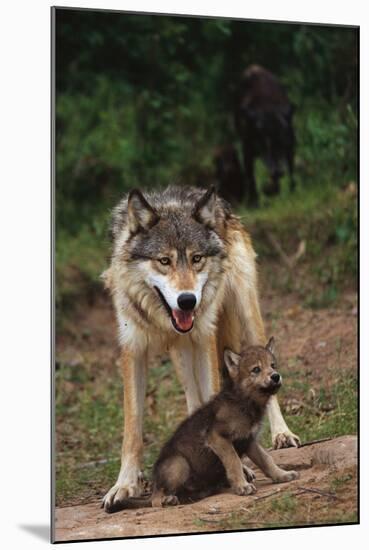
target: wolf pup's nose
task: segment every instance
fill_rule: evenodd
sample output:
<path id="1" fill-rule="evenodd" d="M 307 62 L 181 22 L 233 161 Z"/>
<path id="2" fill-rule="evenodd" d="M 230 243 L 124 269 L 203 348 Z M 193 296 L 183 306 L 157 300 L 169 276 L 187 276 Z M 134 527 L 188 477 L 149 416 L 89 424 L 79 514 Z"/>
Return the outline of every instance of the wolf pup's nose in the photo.
<path id="1" fill-rule="evenodd" d="M 194 294 L 190 293 L 183 293 L 178 296 L 178 297 L 177 301 L 178 305 L 181 310 L 188 311 L 194 309 L 194 308 L 196 304 L 196 297 Z"/>
<path id="2" fill-rule="evenodd" d="M 280 375 L 277 373 L 273 373 L 271 376 L 271 378 L 274 383 L 278 383 L 280 380 Z"/>

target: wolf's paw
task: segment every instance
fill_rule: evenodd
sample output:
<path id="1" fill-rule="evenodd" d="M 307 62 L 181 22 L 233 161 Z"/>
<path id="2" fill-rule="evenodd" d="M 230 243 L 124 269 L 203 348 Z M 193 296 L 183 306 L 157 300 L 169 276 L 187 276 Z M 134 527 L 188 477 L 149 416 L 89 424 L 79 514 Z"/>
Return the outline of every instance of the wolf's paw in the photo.
<path id="1" fill-rule="evenodd" d="M 246 479 L 249 483 L 252 483 L 256 478 L 256 476 L 253 470 L 247 466 L 245 465 L 247 464 L 242 463 L 243 472 L 244 472 Z"/>
<path id="2" fill-rule="evenodd" d="M 301 476 L 300 475 L 297 471 L 290 470 L 292 471 L 283 471 L 275 480 L 274 478 L 274 482 L 279 483 L 283 483 L 292 481 L 297 479 Z"/>
<path id="3" fill-rule="evenodd" d="M 141 483 L 142 475 L 139 471 L 136 476 L 133 476 L 125 481 L 119 482 L 119 478 L 115 485 L 110 489 L 103 499 L 102 506 L 107 513 L 112 513 L 122 509 L 124 507 L 124 503 L 128 498 L 141 496 L 142 492 L 142 487 Z"/>
<path id="4" fill-rule="evenodd" d="M 256 487 L 251 483 L 249 483 L 245 481 L 238 483 L 232 485 L 232 491 L 236 494 L 242 496 L 250 495 L 251 494 L 256 492 Z"/>
<path id="5" fill-rule="evenodd" d="M 163 498 L 161 502 L 162 506 L 175 506 L 179 504 L 179 501 L 176 495 L 168 495 L 164 497 Z"/>
<path id="6" fill-rule="evenodd" d="M 286 431 L 278 434 L 273 437 L 273 447 L 274 449 L 278 449 L 290 447 L 299 447 L 301 444 L 300 438 L 296 435 L 291 432 L 291 431 L 288 430 Z"/>

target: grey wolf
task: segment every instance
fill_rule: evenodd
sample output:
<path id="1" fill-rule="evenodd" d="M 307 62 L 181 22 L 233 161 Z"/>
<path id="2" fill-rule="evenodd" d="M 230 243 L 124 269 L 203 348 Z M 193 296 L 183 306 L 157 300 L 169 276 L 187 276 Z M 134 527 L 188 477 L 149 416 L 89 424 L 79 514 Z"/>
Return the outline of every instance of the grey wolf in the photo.
<path id="1" fill-rule="evenodd" d="M 271 180 L 264 192 L 271 194 L 279 193 L 279 180 L 284 172 L 284 163 L 288 166 L 290 177 L 290 186 L 292 190 L 295 185 L 293 177 L 294 165 L 295 138 L 292 120 L 293 114 L 293 108 L 284 89 L 276 77 L 269 71 L 258 65 L 252 65 L 244 71 L 239 88 L 235 117 L 236 126 L 242 142 L 246 182 L 250 202 L 256 203 L 258 198 L 254 173 L 254 161 L 258 157 L 264 161 L 269 171 Z"/>
<path id="2" fill-rule="evenodd" d="M 255 255 L 250 238 L 238 218 L 232 214 L 230 206 L 217 196 L 214 189 L 203 190 L 196 188 L 171 186 L 166 189 L 144 193 L 135 189 L 114 208 L 112 224 L 113 249 L 110 268 L 103 275 L 106 285 L 110 290 L 115 308 L 121 347 L 121 367 L 124 383 L 124 433 L 120 470 L 117 481 L 104 498 L 103 504 L 106 511 L 113 509 L 129 497 L 138 497 L 141 493 L 141 463 L 143 447 L 142 426 L 147 370 L 162 353 L 169 353 L 183 386 L 189 414 L 208 401 L 220 388 L 220 374 L 219 370 L 225 347 L 239 352 L 245 342 L 249 345 L 263 344 L 266 340 L 258 300 Z M 276 396 L 272 396 L 267 407 L 274 447 L 297 446 L 299 439 L 288 428 L 282 416 Z"/>
<path id="3" fill-rule="evenodd" d="M 268 477 L 277 483 L 285 482 L 297 479 L 298 475 L 296 471 L 286 471 L 278 467 L 258 442 L 257 437 L 268 401 L 281 387 L 282 379 L 277 370 L 277 363 L 273 351 L 275 339 L 271 338 L 265 348 L 261 346 L 249 346 L 240 355 L 225 349 L 224 361 L 227 372 L 223 389 L 205 405 L 198 409 L 189 417 L 185 419 L 162 449 L 153 469 L 153 493 L 150 499 L 134 499 L 130 505 L 157 506 L 178 504 L 182 499 L 199 495 L 204 496 L 215 492 L 219 488 L 228 484 L 234 494 L 247 495 L 257 491 L 254 484 L 255 474 L 241 461 L 248 455 L 263 472 Z"/>

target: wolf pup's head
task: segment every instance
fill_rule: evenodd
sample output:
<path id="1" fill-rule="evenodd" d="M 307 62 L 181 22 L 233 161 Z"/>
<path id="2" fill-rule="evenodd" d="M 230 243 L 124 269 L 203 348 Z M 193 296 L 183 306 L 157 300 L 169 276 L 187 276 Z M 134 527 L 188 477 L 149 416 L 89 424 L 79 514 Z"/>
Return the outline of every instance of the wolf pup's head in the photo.
<path id="1" fill-rule="evenodd" d="M 150 321 L 165 328 L 170 327 L 179 333 L 187 333 L 193 328 L 197 315 L 210 305 L 216 294 L 223 271 L 222 261 L 225 257 L 225 247 L 218 230 L 224 219 L 224 209 L 213 188 L 206 191 L 190 188 L 170 187 L 161 192 L 143 193 L 138 190 L 131 191 L 126 204 L 124 222 L 119 230 L 125 232 L 126 236 L 123 244 L 125 261 L 129 268 L 130 278 L 136 277 L 137 291 L 129 290 L 131 300 L 135 300 L 138 307 L 150 317 Z"/>
<path id="2" fill-rule="evenodd" d="M 281 386 L 282 382 L 282 377 L 277 371 L 277 364 L 274 352 L 274 338 L 271 337 L 265 348 L 261 346 L 250 346 L 240 354 L 235 353 L 227 348 L 224 353 L 224 362 L 235 390 L 261 404 L 265 404 L 271 395 L 275 394 Z"/>

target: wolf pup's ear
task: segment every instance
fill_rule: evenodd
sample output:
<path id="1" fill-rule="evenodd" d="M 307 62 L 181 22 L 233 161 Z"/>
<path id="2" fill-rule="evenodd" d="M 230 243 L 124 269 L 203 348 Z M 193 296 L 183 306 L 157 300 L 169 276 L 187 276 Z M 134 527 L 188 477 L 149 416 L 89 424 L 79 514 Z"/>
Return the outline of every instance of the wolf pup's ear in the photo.
<path id="1" fill-rule="evenodd" d="M 147 201 L 143 195 L 139 190 L 135 189 L 129 193 L 128 200 L 128 226 L 131 233 L 135 233 L 141 229 L 145 230 L 149 229 L 159 221 L 159 216 L 155 210 Z"/>
<path id="2" fill-rule="evenodd" d="M 216 222 L 216 194 L 215 187 L 211 186 L 204 194 L 200 199 L 196 205 L 193 211 L 193 217 L 199 222 L 211 228 L 215 228 Z"/>
<path id="3" fill-rule="evenodd" d="M 225 349 L 224 354 L 224 361 L 230 375 L 233 380 L 238 375 L 239 371 L 239 365 L 241 357 L 237 353 L 233 352 L 229 349 Z"/>
<path id="4" fill-rule="evenodd" d="M 271 337 L 268 342 L 266 346 L 266 348 L 270 353 L 274 354 L 275 348 L 275 341 L 274 337 Z"/>

